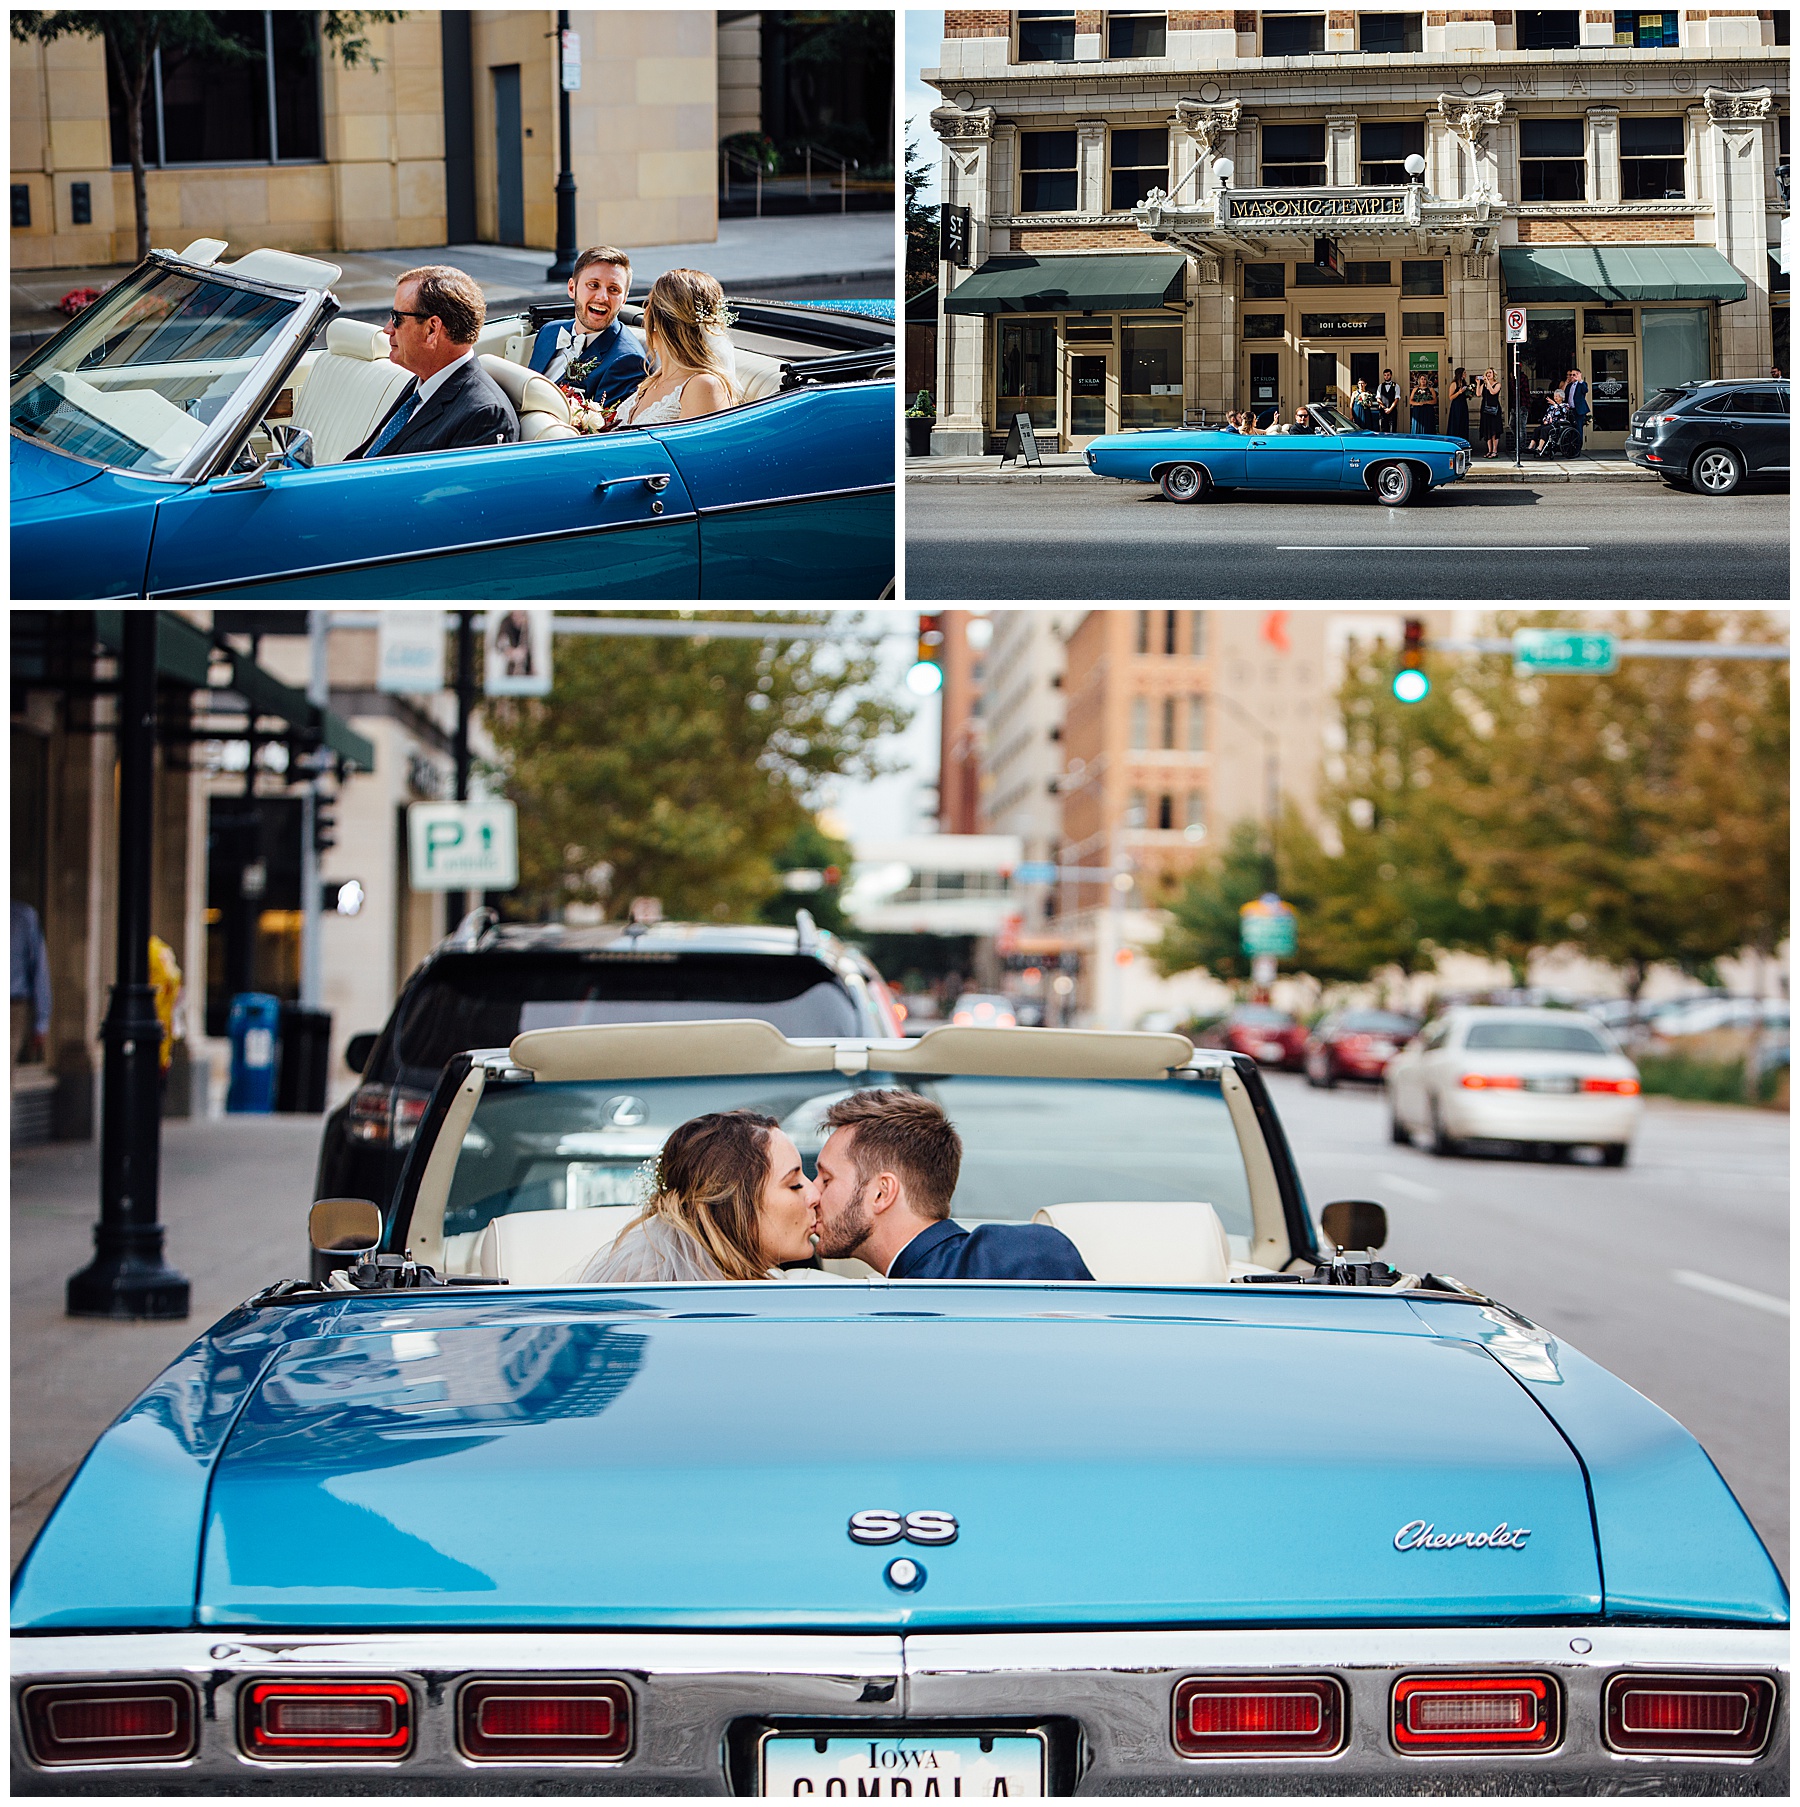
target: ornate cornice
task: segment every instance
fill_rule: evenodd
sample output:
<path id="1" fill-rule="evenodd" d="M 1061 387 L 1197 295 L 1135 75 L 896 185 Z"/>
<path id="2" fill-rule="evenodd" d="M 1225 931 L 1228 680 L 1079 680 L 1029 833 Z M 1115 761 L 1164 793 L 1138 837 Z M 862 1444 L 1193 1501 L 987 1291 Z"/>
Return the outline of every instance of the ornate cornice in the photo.
<path id="1" fill-rule="evenodd" d="M 1214 104 L 1183 98 L 1176 103 L 1175 124 L 1192 138 L 1209 157 L 1215 154 L 1219 143 L 1225 136 L 1238 131 L 1242 117 L 1242 103 L 1236 99 Z"/>
<path id="2" fill-rule="evenodd" d="M 1769 88 L 1733 92 L 1709 87 L 1704 92 L 1703 101 L 1710 119 L 1715 125 L 1729 123 L 1736 124 L 1760 121 L 1770 114 L 1773 104 L 1773 90 Z"/>
<path id="3" fill-rule="evenodd" d="M 1497 90 L 1471 97 L 1439 93 L 1436 109 L 1451 133 L 1475 151 L 1481 150 L 1487 130 L 1500 122 L 1506 111 L 1507 97 Z"/>
<path id="4" fill-rule="evenodd" d="M 950 105 L 932 109 L 928 117 L 933 132 L 947 145 L 974 145 L 991 140 L 998 115 L 991 105 L 965 111 Z"/>

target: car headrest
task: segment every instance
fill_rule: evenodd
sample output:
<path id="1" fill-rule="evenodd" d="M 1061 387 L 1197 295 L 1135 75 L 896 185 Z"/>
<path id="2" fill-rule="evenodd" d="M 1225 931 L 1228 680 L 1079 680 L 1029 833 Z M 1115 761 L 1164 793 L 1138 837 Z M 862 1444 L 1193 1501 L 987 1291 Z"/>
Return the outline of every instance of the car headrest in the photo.
<path id="1" fill-rule="evenodd" d="M 1231 1256 L 1228 1238 L 1213 1206 L 1200 1201 L 1086 1201 L 1057 1204 L 1040 1209 L 1032 1221 L 1058 1229 L 1074 1243 L 1090 1271 L 1099 1282 L 1158 1284 L 1225 1284 L 1230 1278 Z"/>
<path id="2" fill-rule="evenodd" d="M 340 317 L 331 321 L 326 331 L 326 348 L 329 353 L 339 356 L 370 361 L 386 361 L 389 353 L 389 340 L 385 331 L 372 323 Z"/>
<path id="3" fill-rule="evenodd" d="M 505 358 L 484 354 L 479 359 L 482 367 L 502 388 L 517 413 L 522 416 L 528 412 L 547 414 L 562 424 L 569 424 L 571 417 L 567 399 L 556 385 L 543 376 Z"/>

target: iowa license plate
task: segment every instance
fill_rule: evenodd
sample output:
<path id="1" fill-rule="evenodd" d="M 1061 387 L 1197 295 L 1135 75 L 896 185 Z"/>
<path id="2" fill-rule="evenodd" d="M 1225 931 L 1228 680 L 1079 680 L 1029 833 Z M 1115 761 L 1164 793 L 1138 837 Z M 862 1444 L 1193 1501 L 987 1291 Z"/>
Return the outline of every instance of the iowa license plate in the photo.
<path id="1" fill-rule="evenodd" d="M 836 1736 L 766 1734 L 762 1743 L 762 1796 L 858 1799 L 977 1800 L 1044 1796 L 1045 1790 L 1046 1742 L 1041 1732 L 1013 1732 L 984 1735 Z"/>

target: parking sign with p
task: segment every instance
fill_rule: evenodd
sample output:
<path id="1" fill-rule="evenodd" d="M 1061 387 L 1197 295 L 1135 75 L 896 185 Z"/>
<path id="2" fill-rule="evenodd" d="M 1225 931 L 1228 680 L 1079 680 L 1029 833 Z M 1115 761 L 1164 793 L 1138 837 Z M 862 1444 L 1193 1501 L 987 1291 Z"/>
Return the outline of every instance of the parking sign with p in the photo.
<path id="1" fill-rule="evenodd" d="M 1526 310 L 1520 307 L 1511 307 L 1506 310 L 1506 339 L 1508 344 L 1517 344 L 1526 342 L 1527 334 L 1527 317 Z"/>

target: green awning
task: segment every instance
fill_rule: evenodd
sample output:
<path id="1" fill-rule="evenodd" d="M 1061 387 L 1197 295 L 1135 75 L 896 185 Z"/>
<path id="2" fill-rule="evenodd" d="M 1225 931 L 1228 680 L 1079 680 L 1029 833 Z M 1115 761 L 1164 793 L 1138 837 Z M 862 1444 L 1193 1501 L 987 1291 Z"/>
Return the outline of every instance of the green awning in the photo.
<path id="1" fill-rule="evenodd" d="M 1699 300 L 1739 301 L 1748 293 L 1745 277 L 1712 246 L 1635 246 L 1503 247 L 1500 252 L 1506 301 L 1518 304 Z"/>
<path id="2" fill-rule="evenodd" d="M 943 308 L 948 314 L 1051 313 L 1112 312 L 1134 309 L 1154 309 L 1181 300 L 1186 257 L 1175 254 L 1128 254 L 1051 257 L 1006 256 L 990 258 L 948 293 Z"/>

